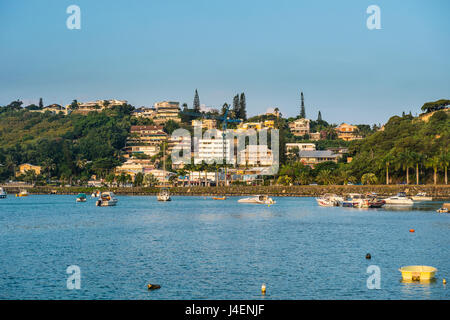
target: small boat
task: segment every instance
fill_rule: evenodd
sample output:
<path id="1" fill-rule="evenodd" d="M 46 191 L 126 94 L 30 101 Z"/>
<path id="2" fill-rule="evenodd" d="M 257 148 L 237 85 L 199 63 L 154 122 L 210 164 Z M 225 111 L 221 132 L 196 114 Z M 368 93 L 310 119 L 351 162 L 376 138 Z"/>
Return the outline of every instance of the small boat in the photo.
<path id="1" fill-rule="evenodd" d="M 118 200 L 113 192 L 108 192 L 110 191 L 106 192 L 102 192 L 100 195 L 100 196 L 96 202 L 96 206 L 106 207 L 109 206 L 114 206 L 117 204 Z"/>
<path id="2" fill-rule="evenodd" d="M 339 206 L 340 203 L 344 201 L 344 198 L 336 195 L 334 194 L 326 194 L 322 196 L 317 198 L 316 197 L 316 202 L 321 206 L 328 207 Z"/>
<path id="3" fill-rule="evenodd" d="M 342 201 L 341 204 L 344 207 L 352 207 L 359 208 L 368 207 L 368 203 L 369 202 L 365 201 L 365 197 L 361 194 L 355 193 L 350 193 L 345 200 Z"/>
<path id="4" fill-rule="evenodd" d="M 16 197 L 26 197 L 30 194 L 28 194 L 27 190 L 22 190 L 18 193 L 20 194 L 16 194 Z"/>
<path id="5" fill-rule="evenodd" d="M 384 202 L 385 200 L 387 206 L 393 205 L 396 206 L 411 206 L 415 203 L 411 199 L 407 197 L 405 192 L 400 192 L 395 196 L 389 197 L 384 199 Z"/>
<path id="6" fill-rule="evenodd" d="M 435 212 L 440 213 L 448 213 L 449 211 L 449 209 L 444 207 L 440 208 Z"/>
<path id="7" fill-rule="evenodd" d="M 0 199 L 3 199 L 7 197 L 7 195 L 6 191 L 2 188 L 0 186 Z"/>
<path id="8" fill-rule="evenodd" d="M 222 196 L 224 197 L 212 197 L 213 200 L 226 200 L 226 196 Z"/>
<path id="9" fill-rule="evenodd" d="M 95 191 L 91 194 L 91 198 L 96 198 L 100 197 L 101 192 L 99 191 Z"/>
<path id="10" fill-rule="evenodd" d="M 87 194 L 82 193 L 78 194 L 78 195 L 76 199 L 76 202 L 85 202 L 87 201 L 86 196 L 86 195 Z"/>
<path id="11" fill-rule="evenodd" d="M 262 204 L 266 204 L 270 205 L 271 204 L 275 204 L 276 202 L 271 198 L 266 195 L 255 195 L 257 196 L 246 198 L 240 199 L 239 198 L 238 203 L 243 203 Z"/>
<path id="12" fill-rule="evenodd" d="M 158 193 L 157 198 L 157 200 L 162 202 L 171 201 L 170 192 L 168 188 L 164 188 Z"/>
<path id="13" fill-rule="evenodd" d="M 380 208 L 385 205 L 385 201 L 381 199 L 378 199 L 377 195 L 373 193 L 369 194 L 367 194 L 363 200 L 362 208 Z"/>
<path id="14" fill-rule="evenodd" d="M 436 268 L 429 266 L 404 266 L 406 267 L 402 267 L 398 270 L 402 273 L 402 279 L 405 281 L 424 281 L 433 279 L 437 270 Z"/>
<path id="15" fill-rule="evenodd" d="M 432 201 L 432 197 L 426 196 L 428 195 L 424 192 L 420 192 L 416 195 L 411 197 L 412 200 L 415 201 Z"/>

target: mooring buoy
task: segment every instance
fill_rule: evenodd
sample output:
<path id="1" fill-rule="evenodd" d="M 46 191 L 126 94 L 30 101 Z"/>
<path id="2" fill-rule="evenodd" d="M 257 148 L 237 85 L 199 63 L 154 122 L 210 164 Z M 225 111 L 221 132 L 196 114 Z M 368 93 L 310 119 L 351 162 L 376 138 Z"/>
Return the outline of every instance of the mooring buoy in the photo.
<path id="1" fill-rule="evenodd" d="M 162 288 L 161 287 L 161 286 L 157 284 L 148 284 L 147 286 L 148 290 L 153 290 Z"/>

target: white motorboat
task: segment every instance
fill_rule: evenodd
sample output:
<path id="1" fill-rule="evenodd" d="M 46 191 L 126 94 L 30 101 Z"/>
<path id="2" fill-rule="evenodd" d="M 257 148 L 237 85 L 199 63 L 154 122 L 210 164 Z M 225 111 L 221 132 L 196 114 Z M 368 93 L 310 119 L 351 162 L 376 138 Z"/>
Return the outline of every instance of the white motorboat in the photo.
<path id="1" fill-rule="evenodd" d="M 386 206 L 412 206 L 414 203 L 415 202 L 411 199 L 407 197 L 405 192 L 400 192 L 395 196 L 389 197 L 384 199 L 385 203 L 386 201 Z"/>
<path id="2" fill-rule="evenodd" d="M 170 193 L 168 188 L 164 188 L 158 193 L 157 198 L 158 199 L 156 200 L 165 202 L 167 201 L 171 201 Z"/>
<path id="3" fill-rule="evenodd" d="M 113 192 L 102 192 L 100 195 L 100 196 L 96 202 L 96 206 L 106 207 L 109 206 L 114 206 L 117 204 L 118 200 Z"/>
<path id="4" fill-rule="evenodd" d="M 6 191 L 2 188 L 0 186 L 0 199 L 3 199 L 7 197 L 7 195 Z"/>
<path id="5" fill-rule="evenodd" d="M 334 194 L 326 194 L 322 196 L 317 198 L 316 197 L 316 201 L 320 206 L 329 207 L 337 206 L 344 201 L 344 198 L 336 195 Z"/>
<path id="6" fill-rule="evenodd" d="M 363 195 L 356 193 L 350 193 L 344 200 L 340 202 L 340 205 L 344 207 L 350 207 L 361 208 L 365 206 L 365 198 Z"/>
<path id="7" fill-rule="evenodd" d="M 420 192 L 416 195 L 411 197 L 412 200 L 415 201 L 432 201 L 432 197 L 426 196 L 428 195 L 424 192 Z"/>
<path id="8" fill-rule="evenodd" d="M 274 200 L 266 195 L 255 195 L 257 196 L 246 198 L 240 199 L 239 198 L 238 203 L 243 203 L 262 204 L 266 204 L 268 205 L 277 203 Z"/>

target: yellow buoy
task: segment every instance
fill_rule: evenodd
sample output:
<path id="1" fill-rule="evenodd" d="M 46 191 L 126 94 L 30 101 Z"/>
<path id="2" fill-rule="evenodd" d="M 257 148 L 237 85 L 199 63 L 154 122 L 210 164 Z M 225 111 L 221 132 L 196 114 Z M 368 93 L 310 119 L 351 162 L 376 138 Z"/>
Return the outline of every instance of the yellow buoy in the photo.
<path id="1" fill-rule="evenodd" d="M 447 283 L 445 277 L 443 280 L 443 284 L 446 284 Z"/>
<path id="2" fill-rule="evenodd" d="M 265 294 L 266 292 L 266 286 L 263 282 L 261 289 L 262 294 Z"/>

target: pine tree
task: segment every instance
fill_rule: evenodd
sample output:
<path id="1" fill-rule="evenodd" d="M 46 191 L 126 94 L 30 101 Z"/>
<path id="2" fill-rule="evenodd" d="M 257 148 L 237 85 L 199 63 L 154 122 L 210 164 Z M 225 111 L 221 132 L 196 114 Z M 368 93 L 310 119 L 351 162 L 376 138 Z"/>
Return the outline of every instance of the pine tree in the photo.
<path id="1" fill-rule="evenodd" d="M 43 108 L 43 100 L 41 97 L 39 100 L 39 107 L 42 108 Z"/>
<path id="2" fill-rule="evenodd" d="M 240 118 L 240 110 L 239 95 L 237 94 L 233 99 L 233 110 L 235 120 Z"/>
<path id="3" fill-rule="evenodd" d="M 317 121 L 319 121 L 317 122 L 322 121 L 322 116 L 320 111 L 318 112 L 318 116 Z"/>
<path id="4" fill-rule="evenodd" d="M 197 89 L 195 91 L 194 101 L 193 102 L 193 106 L 194 112 L 200 112 L 200 101 Z"/>
<path id="5" fill-rule="evenodd" d="M 221 116 L 224 116 L 225 114 L 226 109 L 228 108 L 228 104 L 227 103 L 223 103 L 225 104 L 222 106 L 221 112 Z"/>
<path id="6" fill-rule="evenodd" d="M 302 91 L 301 93 L 301 103 L 300 118 L 305 118 L 306 116 L 304 102 L 304 96 Z"/>
<path id="7" fill-rule="evenodd" d="M 240 98 L 239 114 L 239 118 L 245 120 L 247 119 L 246 110 L 246 101 L 245 94 L 243 93 L 241 93 Z"/>

